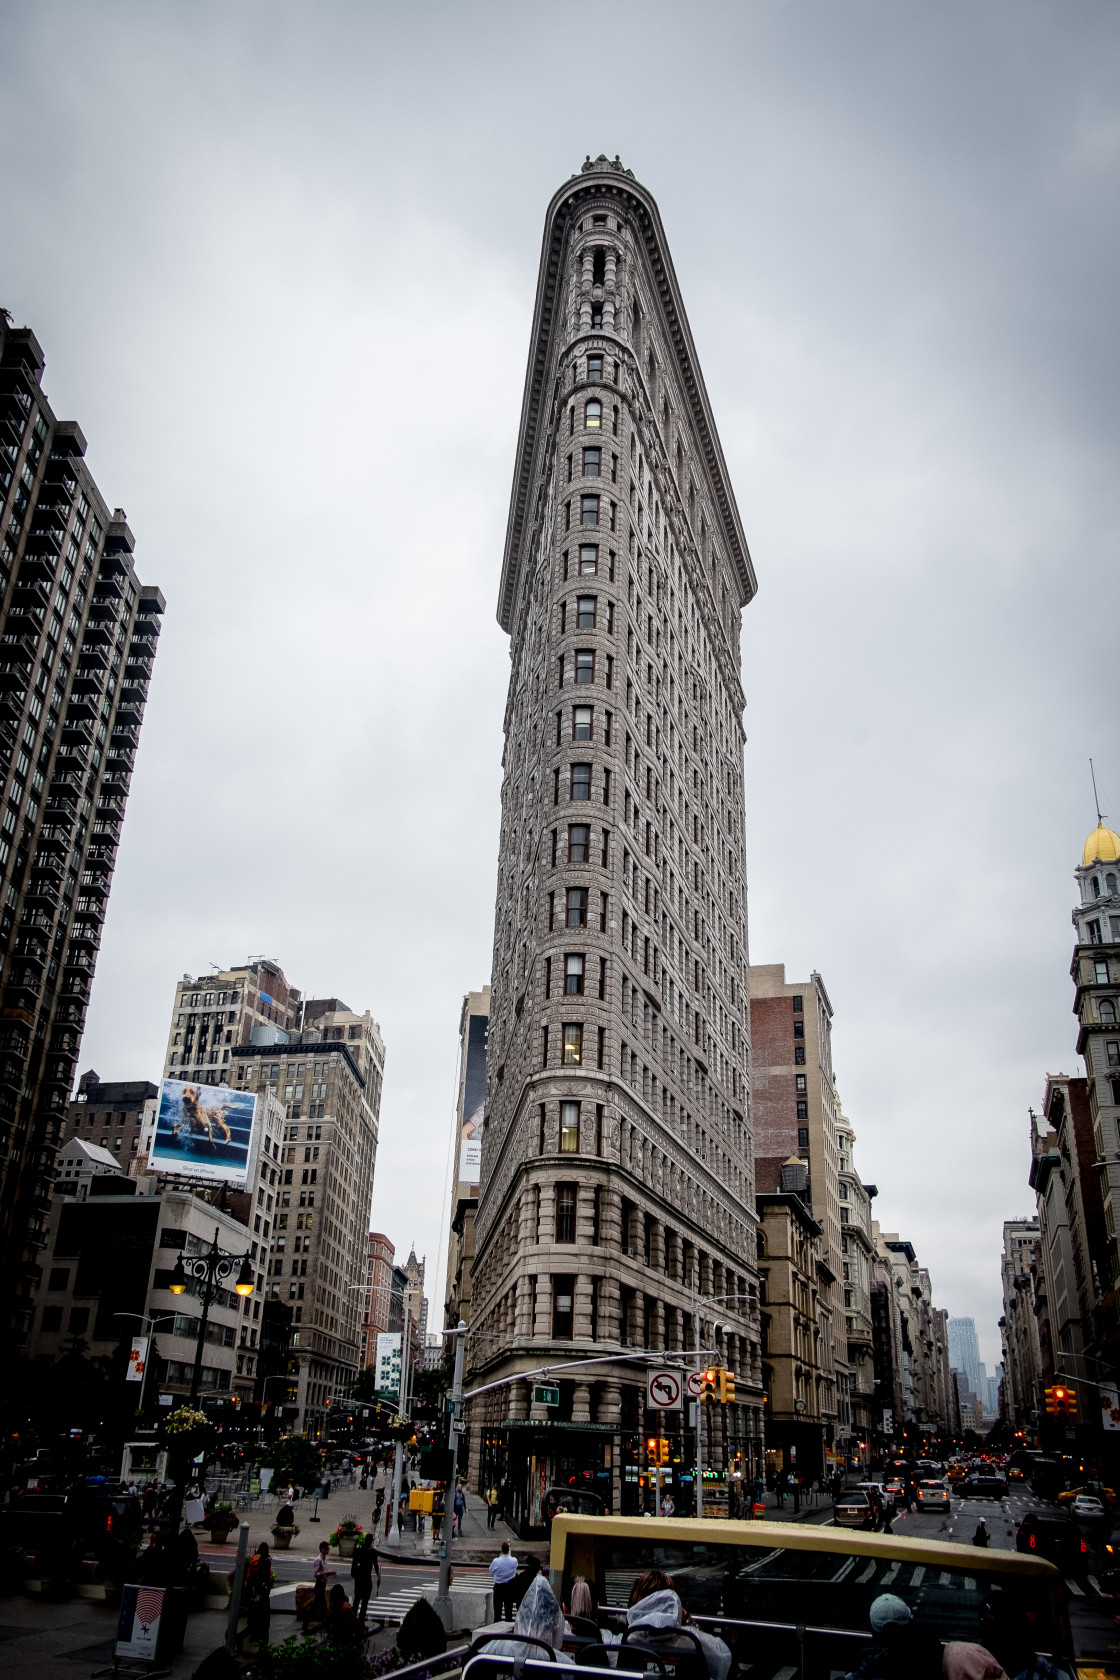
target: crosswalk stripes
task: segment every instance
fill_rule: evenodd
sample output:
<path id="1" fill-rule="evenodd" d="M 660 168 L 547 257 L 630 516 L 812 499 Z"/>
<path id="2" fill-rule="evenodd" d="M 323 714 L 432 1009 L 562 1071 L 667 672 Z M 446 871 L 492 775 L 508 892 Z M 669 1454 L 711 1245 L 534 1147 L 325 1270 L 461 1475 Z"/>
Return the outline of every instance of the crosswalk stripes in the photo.
<path id="1" fill-rule="evenodd" d="M 425 1594 L 422 1586 L 399 1588 L 392 1592 L 371 1598 L 368 1611 L 368 1620 L 401 1621 L 414 1603 Z"/>

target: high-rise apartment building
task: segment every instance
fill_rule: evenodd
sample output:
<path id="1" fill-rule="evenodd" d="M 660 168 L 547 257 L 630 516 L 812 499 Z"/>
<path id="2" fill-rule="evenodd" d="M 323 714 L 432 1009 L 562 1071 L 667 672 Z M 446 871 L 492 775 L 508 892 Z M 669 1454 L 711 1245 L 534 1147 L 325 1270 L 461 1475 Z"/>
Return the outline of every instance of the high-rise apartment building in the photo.
<path id="1" fill-rule="evenodd" d="M 257 1091 L 282 1107 L 283 1125 L 277 1156 L 262 1152 L 258 1176 L 250 1185 L 253 1256 L 261 1255 L 263 1295 L 286 1303 L 292 1311 L 291 1344 L 297 1428 L 322 1433 L 329 1399 L 346 1390 L 364 1363 L 369 1225 L 385 1055 L 380 1029 L 369 1012 L 356 1013 L 338 998 L 304 999 L 273 959 L 256 958 L 239 967 L 196 978 L 187 975 L 177 984 L 164 1068 L 165 1077 Z M 254 1326 L 245 1349 L 247 1358 L 258 1346 Z"/>
<path id="2" fill-rule="evenodd" d="M 761 1443 L 761 1394 L 749 1081 L 740 612 L 756 591 L 754 574 L 657 206 L 627 168 L 599 157 L 555 194 L 547 213 L 499 599 L 499 621 L 511 637 L 486 1103 L 469 1351 L 475 1379 L 507 1382 L 473 1408 L 473 1474 L 507 1481 L 518 1527 L 536 1529 L 545 1476 L 585 1473 L 618 1510 L 636 1507 L 646 1417 L 643 1366 L 628 1351 L 691 1348 L 697 1295 L 703 1348 L 737 1374 L 737 1404 L 708 1409 L 715 1462 L 752 1461 Z M 519 1371 L 614 1353 L 618 1359 L 560 1376 L 558 1408 L 536 1401 Z M 679 1416 L 648 1415 L 675 1437 L 680 1463 L 691 1462 Z"/>
<path id="3" fill-rule="evenodd" d="M 122 509 L 107 506 L 84 461 L 86 442 L 77 423 L 57 420 L 41 388 L 45 358 L 33 334 L 0 314 L 0 760 L 5 778 L 0 823 L 0 953 L 3 957 L 3 1021 L 0 1027 L 0 1296 L 5 1328 L 16 1345 L 27 1340 L 60 1126 L 72 1083 L 164 604 L 160 590 L 140 585 L 132 565 L 133 538 Z"/>
<path id="4" fill-rule="evenodd" d="M 832 1007 L 821 976 L 815 973 L 806 981 L 787 982 L 784 964 L 751 965 L 750 978 L 755 1168 L 759 1191 L 768 1192 L 778 1189 L 782 1164 L 793 1156 L 805 1162 L 809 1171 L 808 1198 L 810 1210 L 822 1228 L 821 1261 L 823 1269 L 818 1307 L 822 1341 L 819 1360 L 820 1415 L 827 1448 L 845 1451 L 852 1435 L 851 1376 L 843 1299 L 837 1288 L 845 1262 L 858 1265 L 864 1245 L 842 1229 L 840 1158 L 840 1108 L 833 1071 L 831 1040 Z M 843 1224 L 847 1225 L 851 1212 L 845 1202 Z"/>
<path id="5" fill-rule="evenodd" d="M 491 988 L 487 986 L 464 997 L 460 1018 L 459 1084 L 454 1125 L 451 1204 L 444 1306 L 444 1325 L 452 1328 L 462 1320 L 470 1324 L 472 1289 L 471 1278 L 475 1249 L 475 1223 L 478 1205 L 486 1084 L 486 1067 Z"/>

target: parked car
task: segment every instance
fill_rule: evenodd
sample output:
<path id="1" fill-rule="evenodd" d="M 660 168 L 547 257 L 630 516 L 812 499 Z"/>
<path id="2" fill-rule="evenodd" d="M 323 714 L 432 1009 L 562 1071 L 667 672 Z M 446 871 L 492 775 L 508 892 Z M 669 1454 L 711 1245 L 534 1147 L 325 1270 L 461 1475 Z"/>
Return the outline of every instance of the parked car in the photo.
<path id="1" fill-rule="evenodd" d="M 957 1484 L 957 1492 L 963 1497 L 975 1497 L 1001 1500 L 1006 1496 L 1007 1486 L 1002 1477 L 985 1473 L 971 1472 L 963 1482 Z"/>
<path id="2" fill-rule="evenodd" d="M 1117 1497 L 1114 1490 L 1098 1482 L 1089 1482 L 1060 1492 L 1057 1496 L 1058 1505 L 1071 1505 L 1079 1496 L 1087 1495 L 1095 1498 L 1108 1508 L 1114 1505 Z"/>
<path id="3" fill-rule="evenodd" d="M 143 1530 L 139 1497 L 124 1490 L 119 1484 L 83 1487 L 68 1493 L 23 1492 L 0 1507 L 0 1545 L 18 1546 L 37 1553 L 57 1545 L 77 1545 L 101 1556 L 111 1539 L 126 1537 L 139 1543 Z"/>
<path id="4" fill-rule="evenodd" d="M 943 1481 L 936 1479 L 926 1479 L 919 1482 L 915 1493 L 916 1505 L 919 1510 L 935 1510 L 948 1511 L 951 1507 L 950 1495 Z"/>
<path id="5" fill-rule="evenodd" d="M 834 1521 L 837 1526 L 857 1528 L 873 1529 L 875 1524 L 875 1511 L 866 1493 L 857 1489 L 843 1494 L 834 1501 L 833 1510 Z"/>
<path id="6" fill-rule="evenodd" d="M 1046 1558 L 1065 1573 L 1083 1569 L 1088 1551 L 1088 1545 L 1075 1523 L 1063 1514 L 1029 1512 L 1022 1519 L 1017 1529 L 1015 1543 L 1017 1551 L 1027 1553 L 1033 1552 Z"/>

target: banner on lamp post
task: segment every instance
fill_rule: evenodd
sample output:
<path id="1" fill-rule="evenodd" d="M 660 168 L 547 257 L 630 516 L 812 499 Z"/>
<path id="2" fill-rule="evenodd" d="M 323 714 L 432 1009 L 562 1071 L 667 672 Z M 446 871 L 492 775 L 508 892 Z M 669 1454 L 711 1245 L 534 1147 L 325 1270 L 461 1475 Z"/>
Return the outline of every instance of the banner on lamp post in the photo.
<path id="1" fill-rule="evenodd" d="M 390 1399 L 399 1401 L 401 1388 L 402 1334 L 381 1332 L 377 1337 L 375 1376 L 375 1387 L 378 1394 Z"/>
<path id="2" fill-rule="evenodd" d="M 142 1382 L 145 1373 L 149 1346 L 149 1336 L 137 1335 L 132 1338 L 126 1375 L 126 1380 L 134 1382 Z"/>

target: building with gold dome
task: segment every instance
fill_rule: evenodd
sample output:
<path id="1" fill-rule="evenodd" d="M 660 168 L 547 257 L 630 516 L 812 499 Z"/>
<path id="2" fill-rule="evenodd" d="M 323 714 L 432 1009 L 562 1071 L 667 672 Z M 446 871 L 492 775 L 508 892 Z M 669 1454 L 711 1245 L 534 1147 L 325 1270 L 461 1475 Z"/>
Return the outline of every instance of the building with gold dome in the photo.
<path id="1" fill-rule="evenodd" d="M 1094 1333 L 1088 1337 L 1099 1353 L 1102 1335 L 1115 1345 L 1118 1321 L 1116 1288 L 1120 1265 L 1117 1242 L 1117 1215 L 1120 1210 L 1120 836 L 1100 820 L 1084 844 L 1081 867 L 1076 871 L 1080 900 L 1072 915 L 1077 940 L 1070 972 L 1076 988 L 1074 1009 L 1079 1025 L 1077 1048 L 1084 1061 L 1095 1161 L 1106 1164 L 1093 1169 L 1099 1173 L 1106 1241 L 1104 1253 L 1093 1257 L 1097 1288 Z"/>

